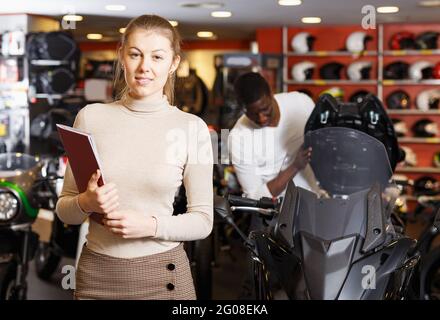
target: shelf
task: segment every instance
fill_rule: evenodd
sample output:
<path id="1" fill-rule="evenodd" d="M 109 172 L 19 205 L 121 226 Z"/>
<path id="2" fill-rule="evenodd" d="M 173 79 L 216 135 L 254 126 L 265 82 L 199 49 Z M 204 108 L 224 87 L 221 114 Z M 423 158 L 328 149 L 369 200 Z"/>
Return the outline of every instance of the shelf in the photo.
<path id="1" fill-rule="evenodd" d="M 408 137 L 404 137 L 402 138 L 398 138 L 398 141 L 402 143 L 413 143 L 438 144 L 440 143 L 440 138 L 436 137 L 432 138 L 424 138 Z"/>
<path id="2" fill-rule="evenodd" d="M 288 56 L 307 57 L 319 57 L 340 56 L 350 56 L 354 57 L 367 56 L 376 56 L 378 52 L 374 51 L 367 51 L 355 53 L 356 52 L 342 51 L 314 51 L 305 53 L 301 53 L 289 51 L 285 54 Z"/>
<path id="3" fill-rule="evenodd" d="M 33 98 L 42 98 L 42 99 L 46 98 L 57 99 L 61 99 L 67 95 L 57 94 L 47 94 L 39 93 L 41 94 L 36 94 L 30 97 Z"/>
<path id="4" fill-rule="evenodd" d="M 440 110 L 430 110 L 426 111 L 420 110 L 391 110 L 387 109 L 387 113 L 390 115 L 436 115 L 440 116 Z"/>
<path id="5" fill-rule="evenodd" d="M 429 50 L 385 50 L 383 53 L 384 56 L 416 56 L 421 55 L 425 56 L 436 55 L 440 55 L 440 50 L 436 49 L 437 50 L 431 50 L 427 49 Z"/>
<path id="6" fill-rule="evenodd" d="M 66 65 L 70 63 L 69 61 L 57 60 L 31 60 L 30 63 L 35 66 L 55 66 Z"/>
<path id="7" fill-rule="evenodd" d="M 417 81 L 409 80 L 392 80 L 385 79 L 381 82 L 384 86 L 403 85 L 440 85 L 440 79 L 433 79 Z"/>
<path id="8" fill-rule="evenodd" d="M 440 175 L 440 168 L 430 167 L 399 167 L 397 169 L 396 167 L 396 172 L 417 173 L 439 173 Z"/>
<path id="9" fill-rule="evenodd" d="M 375 80 L 351 81 L 353 80 L 311 80 L 301 81 L 288 80 L 283 82 L 290 85 L 316 85 L 320 86 L 331 85 L 377 85 L 378 82 Z"/>

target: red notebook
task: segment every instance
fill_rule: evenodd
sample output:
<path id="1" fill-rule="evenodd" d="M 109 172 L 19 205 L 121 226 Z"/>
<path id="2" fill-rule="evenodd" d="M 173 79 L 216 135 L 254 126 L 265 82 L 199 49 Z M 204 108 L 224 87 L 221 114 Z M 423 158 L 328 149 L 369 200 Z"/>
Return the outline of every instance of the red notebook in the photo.
<path id="1" fill-rule="evenodd" d="M 81 193 L 87 190 L 88 181 L 98 168 L 101 172 L 101 176 L 97 184 L 101 187 L 104 183 L 104 179 L 99 160 L 96 148 L 91 135 L 74 128 L 68 126 L 57 124 L 57 129 L 67 155 L 78 190 Z"/>

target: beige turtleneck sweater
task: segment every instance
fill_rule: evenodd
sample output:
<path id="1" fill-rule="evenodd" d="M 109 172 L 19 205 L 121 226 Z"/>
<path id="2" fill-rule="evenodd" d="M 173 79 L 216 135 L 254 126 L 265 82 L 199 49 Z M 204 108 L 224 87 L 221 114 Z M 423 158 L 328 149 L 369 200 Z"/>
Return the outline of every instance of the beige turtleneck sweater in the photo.
<path id="1" fill-rule="evenodd" d="M 74 126 L 93 135 L 102 167 L 102 173 L 105 181 L 116 183 L 119 195 L 120 209 L 130 209 L 136 212 L 146 212 L 157 219 L 157 229 L 155 237 L 132 239 L 125 239 L 112 233 L 105 227 L 91 220 L 87 237 L 87 247 L 93 251 L 115 257 L 131 258 L 149 255 L 166 251 L 178 245 L 182 241 L 188 241 L 205 238 L 211 233 L 213 221 L 212 150 L 210 135 L 206 124 L 199 118 L 191 114 L 185 113 L 170 105 L 165 97 L 160 101 L 153 103 L 128 98 L 108 104 L 92 104 L 85 107 L 78 113 Z M 66 224 L 81 224 L 89 216 L 78 206 L 78 191 L 70 167 L 67 166 L 63 188 L 56 208 L 59 218 Z M 176 216 L 172 216 L 174 196 L 183 181 L 188 201 L 187 213 Z"/>

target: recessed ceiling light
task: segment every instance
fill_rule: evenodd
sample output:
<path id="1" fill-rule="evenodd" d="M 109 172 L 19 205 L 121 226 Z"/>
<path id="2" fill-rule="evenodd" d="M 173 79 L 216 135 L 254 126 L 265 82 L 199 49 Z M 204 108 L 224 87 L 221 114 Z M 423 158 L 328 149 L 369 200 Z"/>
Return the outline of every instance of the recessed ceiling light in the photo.
<path id="1" fill-rule="evenodd" d="M 99 40 L 103 38 L 103 35 L 102 34 L 98 34 L 90 33 L 92 34 L 87 34 L 87 39 L 92 40 Z"/>
<path id="2" fill-rule="evenodd" d="M 78 15 L 65 15 L 64 17 L 63 15 L 63 20 L 68 21 L 82 21 L 83 19 L 83 17 Z"/>
<path id="3" fill-rule="evenodd" d="M 294 6 L 301 5 L 302 1 L 300 0 L 279 0 L 278 3 L 279 5 L 284 6 Z"/>
<path id="4" fill-rule="evenodd" d="M 111 11 L 122 11 L 126 10 L 126 6 L 124 5 L 113 4 L 111 5 L 106 5 L 105 8 L 106 10 Z"/>
<path id="5" fill-rule="evenodd" d="M 178 21 L 173 20 L 169 20 L 170 24 L 174 27 L 178 26 L 179 22 L 178 24 Z"/>
<path id="6" fill-rule="evenodd" d="M 212 13 L 211 11 L 211 16 L 217 18 L 227 18 L 232 16 L 232 12 L 228 11 L 213 11 Z"/>
<path id="7" fill-rule="evenodd" d="M 383 7 L 378 7 L 377 10 L 378 13 L 397 13 L 399 11 L 399 7 L 395 6 L 381 6 Z"/>
<path id="8" fill-rule="evenodd" d="M 209 31 L 199 31 L 198 33 L 197 31 L 197 36 L 201 38 L 210 38 L 214 36 L 213 32 Z"/>
<path id="9" fill-rule="evenodd" d="M 125 33 L 126 29 L 127 28 L 122 27 L 124 28 L 120 28 L 119 31 L 121 33 Z"/>
<path id="10" fill-rule="evenodd" d="M 214 9 L 218 9 L 224 7 L 224 4 L 220 2 L 185 2 L 180 4 L 181 7 L 190 8 L 197 8 Z"/>
<path id="11" fill-rule="evenodd" d="M 440 0 L 424 0 L 419 2 L 419 6 L 428 7 L 440 7 Z"/>
<path id="12" fill-rule="evenodd" d="M 316 24 L 321 22 L 321 18 L 319 17 L 304 17 L 301 19 L 302 23 L 311 24 Z"/>

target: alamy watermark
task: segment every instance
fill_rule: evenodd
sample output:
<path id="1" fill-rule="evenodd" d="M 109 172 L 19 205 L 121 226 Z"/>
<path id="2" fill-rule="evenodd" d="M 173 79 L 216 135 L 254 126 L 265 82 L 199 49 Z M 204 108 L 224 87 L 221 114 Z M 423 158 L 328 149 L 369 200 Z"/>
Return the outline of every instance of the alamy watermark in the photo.
<path id="1" fill-rule="evenodd" d="M 376 289 L 376 269 L 374 266 L 370 265 L 364 265 L 361 271 L 366 276 L 363 276 L 361 285 L 364 290 L 372 290 Z"/>
<path id="2" fill-rule="evenodd" d="M 362 28 L 366 30 L 371 29 L 376 29 L 376 8 L 372 5 L 364 5 L 361 10 L 361 12 L 363 15 L 362 21 L 361 22 Z"/>

